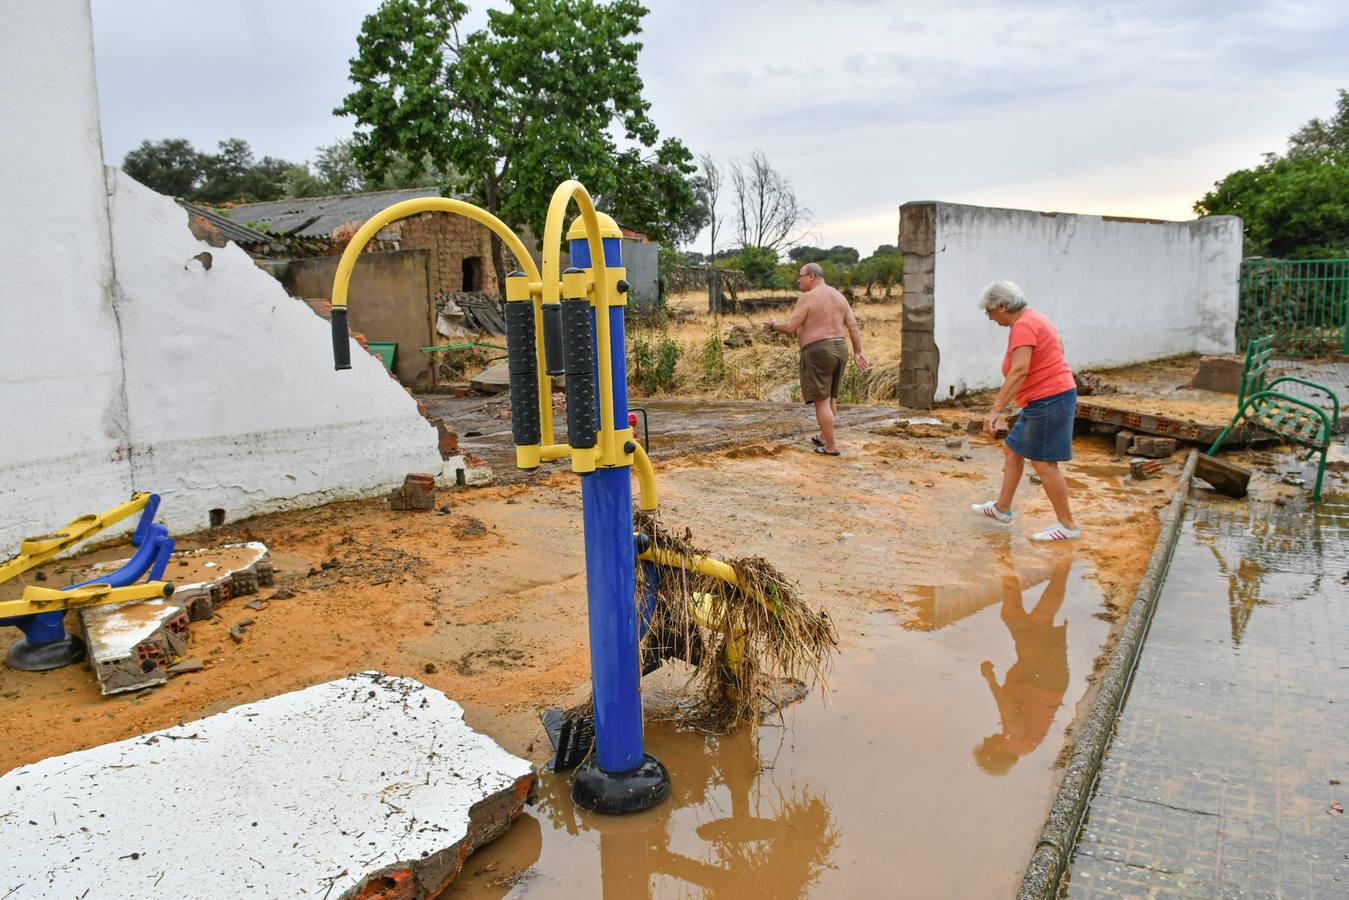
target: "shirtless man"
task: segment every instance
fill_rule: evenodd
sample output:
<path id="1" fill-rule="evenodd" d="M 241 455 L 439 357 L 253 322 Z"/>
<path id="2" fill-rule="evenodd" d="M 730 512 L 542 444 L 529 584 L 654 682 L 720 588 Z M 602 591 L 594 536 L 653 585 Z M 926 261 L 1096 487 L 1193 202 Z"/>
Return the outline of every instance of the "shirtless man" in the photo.
<path id="1" fill-rule="evenodd" d="M 839 455 L 835 440 L 834 425 L 837 412 L 837 398 L 848 360 L 845 332 L 851 340 L 854 361 L 861 371 L 870 366 L 862 351 L 860 330 L 850 306 L 842 294 L 825 283 L 821 267 L 816 263 L 808 263 L 799 270 L 798 279 L 802 292 L 790 319 L 783 323 L 769 321 L 762 326 L 764 331 L 796 334 L 800 351 L 800 381 L 803 401 L 814 406 L 820 434 L 812 438 L 818 453 L 831 456 Z"/>

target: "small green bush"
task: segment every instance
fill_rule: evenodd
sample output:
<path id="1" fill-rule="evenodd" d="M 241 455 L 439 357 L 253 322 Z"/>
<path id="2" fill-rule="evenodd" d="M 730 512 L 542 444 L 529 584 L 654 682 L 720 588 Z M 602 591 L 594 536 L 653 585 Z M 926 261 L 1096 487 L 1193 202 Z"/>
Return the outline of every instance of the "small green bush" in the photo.
<path id="1" fill-rule="evenodd" d="M 704 376 L 707 381 L 714 383 L 720 383 L 726 380 L 728 372 L 720 326 L 720 320 L 716 319 L 712 324 L 702 346 L 701 355 L 701 364 Z"/>
<path id="2" fill-rule="evenodd" d="M 656 393 L 672 390 L 676 384 L 675 370 L 682 353 L 680 345 L 662 330 L 650 332 L 648 337 L 634 337 L 629 348 L 630 382 L 646 393 Z"/>

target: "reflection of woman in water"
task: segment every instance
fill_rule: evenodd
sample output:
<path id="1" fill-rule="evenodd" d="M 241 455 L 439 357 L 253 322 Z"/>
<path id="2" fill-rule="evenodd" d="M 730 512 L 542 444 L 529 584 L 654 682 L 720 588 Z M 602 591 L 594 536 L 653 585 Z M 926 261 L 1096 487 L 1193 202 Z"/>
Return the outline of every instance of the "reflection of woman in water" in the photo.
<path id="1" fill-rule="evenodd" d="M 1007 671 L 1002 685 L 997 682 L 992 661 L 981 663 L 981 671 L 993 694 L 1001 720 L 1001 731 L 989 736 L 973 750 L 977 763 L 990 774 L 1006 774 L 1018 759 L 1035 749 L 1045 738 L 1069 685 L 1066 624 L 1054 626 L 1054 619 L 1063 604 L 1071 560 L 1057 560 L 1049 582 L 1035 607 L 1028 613 L 1024 611 L 1020 581 L 1014 576 L 1004 577 L 1001 617 L 1013 637 L 1017 660 Z"/>

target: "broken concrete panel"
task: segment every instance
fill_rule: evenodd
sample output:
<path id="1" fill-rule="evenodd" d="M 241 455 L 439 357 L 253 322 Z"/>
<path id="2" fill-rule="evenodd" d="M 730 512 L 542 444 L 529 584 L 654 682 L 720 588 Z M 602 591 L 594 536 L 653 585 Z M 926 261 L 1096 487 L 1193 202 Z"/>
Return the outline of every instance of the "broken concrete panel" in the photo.
<path id="1" fill-rule="evenodd" d="M 1120 430 L 1115 435 L 1115 454 L 1123 456 L 1130 454 L 1135 438 L 1134 432 L 1126 430 Z"/>
<path id="2" fill-rule="evenodd" d="M 417 412 L 416 403 L 369 353 L 352 352 L 350 371 L 334 372 L 329 325 L 292 297 L 234 244 L 213 250 L 212 268 L 184 265 L 204 248 L 187 228 L 187 212 L 170 199 L 149 190 L 115 169 L 107 169 L 113 252 L 118 281 L 116 295 L 132 433 L 128 451 L 137 484 L 162 495 L 161 516 L 173 532 L 207 526 L 211 509 L 225 509 L 231 518 L 383 492 L 397 485 L 408 471 L 436 471 L 441 463 L 436 430 Z M 229 379 L 220 378 L 218 360 L 229 361 Z"/>
<path id="3" fill-rule="evenodd" d="M 439 457 L 434 429 L 415 413 L 415 404 L 368 354 L 354 353 L 351 372 L 333 372 L 329 329 L 236 246 L 212 247 L 209 270 L 199 255 L 209 246 L 192 235 L 186 210 L 103 164 L 89 5 L 83 0 L 55 0 L 6 5 L 1 40 L 0 118 L 9 134 L 42 134 L 43 141 L 5 141 L 0 149 L 0 196 L 5 197 L 8 253 L 0 262 L 0 281 L 9 296 L 27 300 L 0 304 L 0 334 L 21 336 L 0 358 L 0 409 L 24 425 L 0 443 L 0 492 L 7 514 L 0 518 L 0 548 L 124 500 L 135 490 L 152 490 L 165 497 L 160 515 L 174 532 L 206 527 L 209 509 L 222 508 L 237 516 L 379 493 L 395 486 L 406 471 L 433 468 Z M 60 348 L 77 348 L 78 366 Z"/>
<path id="4" fill-rule="evenodd" d="M 88 656 L 102 693 L 106 695 L 160 685 L 168 680 L 168 668 L 186 652 L 190 626 L 187 611 L 167 598 L 107 606 L 99 606 L 81 610 L 79 615 L 88 649 Z"/>
<path id="5" fill-rule="evenodd" d="M 483 370 L 471 379 L 470 384 L 473 390 L 489 394 L 495 394 L 505 392 L 509 387 L 509 376 L 508 365 L 506 361 L 502 361 Z"/>
<path id="6" fill-rule="evenodd" d="M 534 786 L 534 769 L 464 723 L 462 708 L 442 693 L 411 680 L 367 672 L 234 709 L 184 725 L 20 767 L 0 777 L 0 843 L 24 850 L 0 856 L 0 879 L 15 900 L 58 896 L 271 897 L 355 897 L 366 896 L 431 897 L 448 887 L 471 851 L 504 832 L 519 815 Z"/>
<path id="7" fill-rule="evenodd" d="M 260 542 L 246 542 L 211 548 L 176 551 L 171 558 L 163 579 L 174 584 L 175 591 L 169 601 L 185 608 L 192 622 L 210 619 L 219 605 L 231 598 L 256 593 L 260 588 L 272 586 L 274 579 L 274 570 L 267 546 Z M 114 571 L 127 561 L 116 560 L 94 565 L 88 570 L 90 577 L 96 577 L 100 571 Z"/>

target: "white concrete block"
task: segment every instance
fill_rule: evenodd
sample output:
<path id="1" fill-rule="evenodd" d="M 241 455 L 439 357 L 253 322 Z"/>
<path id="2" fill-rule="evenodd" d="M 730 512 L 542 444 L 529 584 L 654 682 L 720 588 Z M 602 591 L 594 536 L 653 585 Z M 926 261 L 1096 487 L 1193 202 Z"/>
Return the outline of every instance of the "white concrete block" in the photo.
<path id="1" fill-rule="evenodd" d="M 509 795 L 517 808 L 532 784 L 533 767 L 466 726 L 458 703 L 415 681 L 367 671 L 158 732 L 21 767 L 0 778 L 0 881 L 12 898 L 89 897 L 341 897 L 376 871 L 413 872 L 435 880 L 458 871 L 460 842 L 471 836 L 470 811 L 484 800 Z"/>

